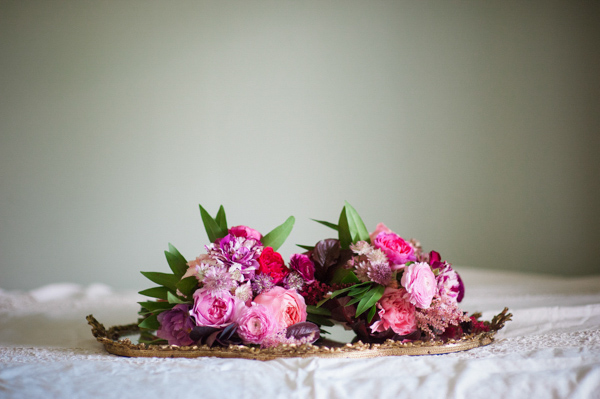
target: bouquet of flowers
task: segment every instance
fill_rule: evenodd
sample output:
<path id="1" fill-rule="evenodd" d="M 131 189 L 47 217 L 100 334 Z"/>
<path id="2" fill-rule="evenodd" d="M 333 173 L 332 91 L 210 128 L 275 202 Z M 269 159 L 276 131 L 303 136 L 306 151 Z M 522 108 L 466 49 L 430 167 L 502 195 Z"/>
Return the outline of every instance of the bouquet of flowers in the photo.
<path id="1" fill-rule="evenodd" d="M 305 302 L 299 291 L 310 274 L 312 264 L 306 255 L 294 254 L 287 265 L 277 250 L 283 243 L 291 231 L 295 220 L 291 216 L 282 224 L 264 236 L 256 230 L 242 225 L 227 227 L 225 211 L 221 205 L 215 219 L 200 205 L 201 216 L 211 243 L 205 247 L 207 252 L 188 262 L 171 244 L 165 254 L 172 273 L 141 272 L 159 286 L 139 292 L 159 300 L 141 302 L 143 319 L 139 325 L 145 332 L 142 337 L 148 343 L 160 343 L 166 341 L 171 345 L 185 346 L 199 344 L 227 346 L 231 344 L 255 344 L 265 348 L 287 343 L 301 344 L 313 342 L 319 338 L 319 326 L 306 321 L 307 311 Z M 148 330 L 157 332 L 154 336 Z"/>
<path id="2" fill-rule="evenodd" d="M 315 266 L 315 281 L 301 291 L 311 312 L 309 319 L 320 325 L 332 325 L 335 321 L 356 332 L 356 339 L 366 343 L 381 343 L 388 340 L 399 341 L 459 339 L 465 333 L 474 334 L 490 330 L 489 323 L 480 322 L 478 314 L 468 317 L 457 305 L 463 298 L 465 290 L 459 274 L 436 251 L 424 252 L 419 242 L 413 239 L 405 240 L 382 223 L 378 224 L 373 232 L 369 233 L 355 209 L 347 201 L 338 220 L 338 224 L 317 220 L 315 221 L 338 231 L 338 239 L 323 239 L 313 247 L 304 246 Z"/>
<path id="3" fill-rule="evenodd" d="M 156 300 L 140 302 L 142 342 L 154 344 L 163 343 L 180 346 L 201 345 L 215 346 L 244 345 L 272 348 L 284 344 L 316 344 L 327 327 L 339 323 L 356 333 L 355 341 L 366 343 L 379 343 L 387 341 L 442 340 L 458 338 L 467 333 L 477 333 L 489 330 L 489 323 L 480 322 L 477 315 L 469 317 L 457 307 L 464 294 L 464 287 L 457 272 L 434 251 L 425 254 L 417 240 L 405 240 L 381 223 L 370 234 L 354 208 L 347 201 L 336 224 L 318 220 L 316 221 L 337 231 L 338 239 L 324 239 L 311 246 L 301 246 L 306 252 L 293 254 L 287 264 L 277 251 L 291 232 L 294 222 L 293 216 L 264 236 L 256 230 L 242 225 L 228 227 L 222 205 L 214 218 L 200 205 L 200 213 L 210 241 L 203 254 L 188 262 L 171 244 L 165 254 L 172 273 L 141 272 L 158 286 L 139 292 Z"/>

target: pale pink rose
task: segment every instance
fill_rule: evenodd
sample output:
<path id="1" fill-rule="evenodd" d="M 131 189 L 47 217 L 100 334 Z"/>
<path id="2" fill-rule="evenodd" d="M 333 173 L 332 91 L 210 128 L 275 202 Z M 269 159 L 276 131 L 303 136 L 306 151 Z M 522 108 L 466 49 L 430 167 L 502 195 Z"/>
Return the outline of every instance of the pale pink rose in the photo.
<path id="1" fill-rule="evenodd" d="M 259 241 L 262 239 L 261 233 L 256 230 L 249 227 L 242 225 L 234 226 L 230 228 L 228 232 L 234 236 L 252 239 Z"/>
<path id="2" fill-rule="evenodd" d="M 373 243 L 378 234 L 382 232 L 388 233 L 392 233 L 392 230 L 388 228 L 385 224 L 381 223 L 379 223 L 376 227 L 375 231 L 371 232 L 369 235 L 371 243 Z"/>
<path id="3" fill-rule="evenodd" d="M 390 328 L 398 335 L 407 335 L 417 330 L 415 315 L 415 308 L 406 298 L 406 290 L 402 289 L 389 288 L 386 288 L 382 297 L 377 303 L 378 313 L 380 319 L 372 324 L 370 328 L 372 332 L 383 332 Z"/>
<path id="4" fill-rule="evenodd" d="M 266 306 L 274 314 L 279 329 L 287 328 L 289 326 L 301 322 L 306 321 L 307 314 L 305 301 L 303 297 L 294 290 L 287 290 L 281 286 L 277 286 L 268 291 L 260 294 L 253 301 L 257 303 Z"/>
<path id="5" fill-rule="evenodd" d="M 195 291 L 193 296 L 194 300 L 194 304 L 190 313 L 194 318 L 197 326 L 204 326 L 220 328 L 231 324 L 236 316 L 236 311 L 239 307 L 241 301 L 226 291 L 220 291 L 208 290 L 203 288 Z"/>
<path id="6" fill-rule="evenodd" d="M 417 307 L 424 309 L 428 309 L 437 290 L 437 283 L 436 278 L 428 263 L 421 262 L 419 263 L 413 263 L 406 267 L 402 276 L 401 283 L 408 293 L 410 302 Z"/>
<path id="7" fill-rule="evenodd" d="M 375 238 L 373 242 L 374 247 L 380 249 L 385 253 L 389 260 L 393 270 L 397 270 L 403 268 L 405 263 L 417 260 L 416 259 L 414 249 L 409 243 L 395 233 L 389 231 L 389 233 L 382 231 Z"/>
<path id="8" fill-rule="evenodd" d="M 237 332 L 240 337 L 246 343 L 261 344 L 263 340 L 276 332 L 277 326 L 277 322 L 275 316 L 270 309 L 263 305 L 253 303 L 252 306 L 244 308 L 236 320 L 238 327 Z"/>

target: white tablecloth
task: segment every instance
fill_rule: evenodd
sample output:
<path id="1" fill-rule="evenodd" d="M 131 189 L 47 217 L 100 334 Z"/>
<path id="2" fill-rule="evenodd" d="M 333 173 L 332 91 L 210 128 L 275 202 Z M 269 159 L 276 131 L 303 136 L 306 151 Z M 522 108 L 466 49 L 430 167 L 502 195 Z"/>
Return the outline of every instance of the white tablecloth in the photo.
<path id="1" fill-rule="evenodd" d="M 461 353 L 413 357 L 386 357 L 370 359 L 336 359 L 300 358 L 262 362 L 250 360 L 209 358 L 195 359 L 124 358 L 108 354 L 93 337 L 85 319 L 86 314 L 92 314 L 107 327 L 134 322 L 137 318 L 138 302 L 144 298 L 133 292 L 115 292 L 106 286 L 98 284 L 85 287 L 72 284 L 49 285 L 29 292 L 0 291 L 0 398 L 140 398 L 400 398 L 600 398 L 600 276 L 570 278 L 503 272 L 491 272 L 458 267 L 467 289 L 461 308 L 470 312 L 482 311 L 487 321 L 507 305 L 514 316 L 492 345 Z"/>

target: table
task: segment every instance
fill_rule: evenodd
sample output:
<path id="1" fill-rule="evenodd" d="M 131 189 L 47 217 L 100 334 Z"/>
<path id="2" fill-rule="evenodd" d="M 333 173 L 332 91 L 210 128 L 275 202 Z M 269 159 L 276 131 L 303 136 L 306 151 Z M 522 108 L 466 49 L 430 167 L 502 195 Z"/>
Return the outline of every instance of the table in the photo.
<path id="1" fill-rule="evenodd" d="M 0 290 L 0 398 L 188 398 L 440 398 L 444 397 L 465 398 L 600 398 L 600 275 L 572 278 L 460 267 L 455 267 L 465 281 L 466 295 L 460 307 L 469 312 L 482 311 L 484 319 L 488 320 L 508 305 L 514 318 L 497 334 L 495 342 L 488 346 L 453 354 L 410 357 L 385 357 L 370 359 L 332 359 L 304 358 L 282 359 L 264 362 L 251 360 L 210 358 L 192 359 L 125 358 L 108 354 L 92 335 L 84 316 L 92 314 L 107 327 L 134 322 L 137 317 L 138 303 L 143 297 L 132 291 L 116 291 L 105 285 L 50 284 L 28 292 Z"/>

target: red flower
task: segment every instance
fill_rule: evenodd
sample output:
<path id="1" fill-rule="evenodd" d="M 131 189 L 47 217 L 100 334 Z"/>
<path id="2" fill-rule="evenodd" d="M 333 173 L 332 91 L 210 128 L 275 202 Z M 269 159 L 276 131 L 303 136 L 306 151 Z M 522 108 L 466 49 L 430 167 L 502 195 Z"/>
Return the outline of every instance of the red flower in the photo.
<path id="1" fill-rule="evenodd" d="M 262 252 L 258 260 L 260 265 L 259 270 L 262 273 L 269 275 L 272 279 L 274 284 L 278 284 L 286 277 L 290 270 L 286 267 L 281 255 L 270 247 L 265 247 Z"/>

